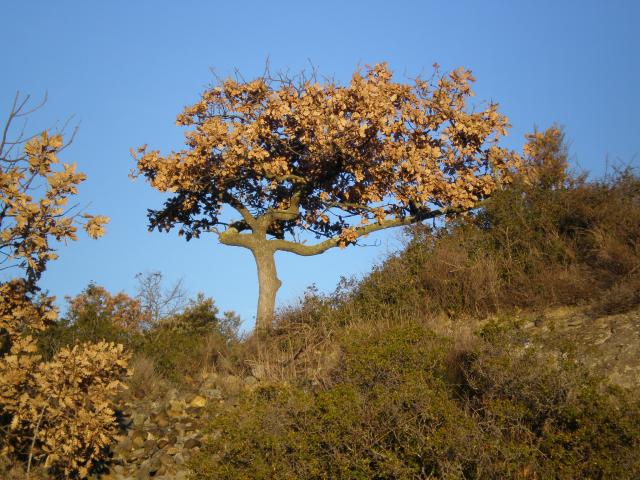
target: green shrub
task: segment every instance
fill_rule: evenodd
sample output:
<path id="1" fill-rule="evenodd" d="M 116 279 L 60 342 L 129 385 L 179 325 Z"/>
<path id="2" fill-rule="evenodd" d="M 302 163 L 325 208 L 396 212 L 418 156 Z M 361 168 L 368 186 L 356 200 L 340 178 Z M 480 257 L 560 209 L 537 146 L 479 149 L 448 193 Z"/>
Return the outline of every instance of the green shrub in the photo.
<path id="1" fill-rule="evenodd" d="M 193 376 L 206 367 L 214 367 L 220 355 L 229 356 L 233 355 L 233 350 L 238 341 L 239 317 L 231 312 L 227 312 L 221 317 L 212 299 L 206 298 L 201 294 L 183 312 L 167 318 L 145 332 L 135 347 L 135 351 L 153 361 L 157 372 L 165 378 L 177 383 L 183 383 L 187 376 Z"/>
<path id="2" fill-rule="evenodd" d="M 105 341 L 123 345 L 130 351 L 138 340 L 141 334 L 139 327 L 146 315 L 141 308 L 139 302 L 122 292 L 114 295 L 110 294 L 107 290 L 91 282 L 84 291 L 74 297 L 67 297 L 68 307 L 65 316 L 53 323 L 47 331 L 38 337 L 39 350 L 46 359 L 50 359 L 63 347 L 69 347 L 86 342 L 96 342 Z"/>
<path id="3" fill-rule="evenodd" d="M 243 394 L 236 405 L 214 413 L 209 430 L 214 433 L 201 454 L 190 464 L 195 478 L 282 478 L 379 478 L 631 478 L 640 467 L 637 450 L 640 445 L 640 406 L 621 390 L 601 388 L 575 364 L 546 355 L 522 343 L 517 330 L 505 328 L 474 349 L 453 354 L 453 342 L 417 325 L 378 327 L 364 324 L 338 332 L 343 357 L 325 388 L 310 388 L 293 384 L 261 384 L 257 389 Z"/>

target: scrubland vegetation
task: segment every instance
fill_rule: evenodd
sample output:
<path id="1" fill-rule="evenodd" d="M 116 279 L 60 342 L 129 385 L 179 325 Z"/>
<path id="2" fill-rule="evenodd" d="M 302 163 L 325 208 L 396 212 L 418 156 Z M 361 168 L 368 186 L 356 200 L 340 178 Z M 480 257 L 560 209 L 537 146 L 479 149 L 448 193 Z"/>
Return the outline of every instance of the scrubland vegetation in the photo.
<path id="1" fill-rule="evenodd" d="M 553 305 L 572 305 L 592 315 L 627 312 L 638 307 L 640 244 L 640 179 L 629 171 L 619 171 L 597 181 L 567 174 L 561 135 L 538 135 L 539 143 L 551 149 L 540 156 L 537 168 L 483 205 L 482 210 L 440 228 L 418 228 L 404 252 L 389 259 L 361 281 L 348 284 L 331 296 L 308 295 L 300 305 L 281 314 L 274 334 L 256 355 L 264 367 L 267 379 L 233 406 L 213 413 L 210 427 L 217 435 L 191 464 L 197 478 L 635 478 L 640 470 L 640 406 L 637 393 L 618 388 L 587 371 L 568 345 L 561 351 L 530 343 L 522 325 Z"/>
<path id="2" fill-rule="evenodd" d="M 553 347 L 532 340 L 526 325 L 538 323 L 551 307 L 572 307 L 590 318 L 636 313 L 640 305 L 640 179 L 632 169 L 619 169 L 597 180 L 569 170 L 562 132 L 555 127 L 530 135 L 523 159 L 527 166 L 473 210 L 448 217 L 445 223 L 409 226 L 407 246 L 361 279 L 344 280 L 332 295 L 310 291 L 297 305 L 280 310 L 268 335 L 239 334 L 240 319 L 231 312 L 220 314 L 213 300 L 201 295 L 188 301 L 178 286 L 164 290 L 159 274 L 142 277 L 138 294 L 115 293 L 93 284 L 67 302 L 67 310 L 58 316 L 51 301 L 35 287 L 48 258 L 45 239 L 74 232 L 52 233 L 48 225 L 34 241 L 14 220 L 14 238 L 2 237 L 7 249 L 22 241 L 24 279 L 3 283 L 0 310 L 0 413 L 2 473 L 6 478 L 81 478 L 111 475 L 121 460 L 114 452 L 119 439 L 131 426 L 126 409 L 141 403 L 159 403 L 176 392 L 201 394 L 204 379 L 216 379 L 216 402 L 193 396 L 203 434 L 185 467 L 192 479 L 273 479 L 556 478 L 636 478 L 640 469 L 640 385 L 621 387 L 585 367 L 584 359 L 560 339 Z M 61 140 L 42 136 L 28 144 L 25 172 L 49 176 Z M 32 208 L 23 215 L 56 215 Z M 153 478 L 158 470 L 148 469 L 143 478 Z M 56 194 L 74 193 L 69 185 Z M 87 229 L 102 228 L 94 220 Z"/>

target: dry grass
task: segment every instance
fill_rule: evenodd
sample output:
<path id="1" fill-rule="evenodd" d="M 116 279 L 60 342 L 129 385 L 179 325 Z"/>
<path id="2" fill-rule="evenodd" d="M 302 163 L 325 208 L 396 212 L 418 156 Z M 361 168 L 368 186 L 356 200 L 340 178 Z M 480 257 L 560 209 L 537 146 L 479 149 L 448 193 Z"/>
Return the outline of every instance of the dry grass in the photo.
<path id="1" fill-rule="evenodd" d="M 139 355 L 132 360 L 130 367 L 133 372 L 127 383 L 128 388 L 126 395 L 131 399 L 158 398 L 168 389 L 168 384 L 157 372 L 153 360 L 143 355 Z"/>

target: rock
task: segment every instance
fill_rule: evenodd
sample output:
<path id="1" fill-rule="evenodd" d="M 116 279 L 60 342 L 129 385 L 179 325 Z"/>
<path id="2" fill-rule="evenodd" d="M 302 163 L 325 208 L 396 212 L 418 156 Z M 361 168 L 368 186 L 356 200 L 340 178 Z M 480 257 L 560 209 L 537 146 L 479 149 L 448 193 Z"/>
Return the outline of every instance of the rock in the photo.
<path id="1" fill-rule="evenodd" d="M 144 433 L 140 432 L 141 431 L 136 431 L 131 437 L 131 439 L 132 447 L 136 449 L 141 448 L 144 444 L 146 440 L 145 437 Z"/>
<path id="2" fill-rule="evenodd" d="M 169 420 L 165 414 L 158 414 L 155 419 L 155 423 L 159 428 L 164 429 L 168 427 L 170 423 L 170 421 Z"/>
<path id="3" fill-rule="evenodd" d="M 174 423 L 173 431 L 179 436 L 185 435 L 186 427 L 183 423 L 176 423 L 175 425 Z"/>
<path id="4" fill-rule="evenodd" d="M 197 447 L 200 447 L 202 443 L 199 439 L 195 438 L 190 438 L 185 441 L 184 446 L 185 449 L 189 449 L 190 450 Z"/>
<path id="5" fill-rule="evenodd" d="M 150 477 L 154 475 L 158 471 L 161 466 L 159 459 L 157 457 L 153 457 L 149 459 L 142 462 L 138 471 L 136 474 L 136 480 L 145 480 Z"/>
<path id="6" fill-rule="evenodd" d="M 175 408 L 172 406 L 173 407 L 169 407 L 166 411 L 166 415 L 170 418 L 175 419 L 180 418 L 183 414 L 184 413 L 183 408 Z"/>
<path id="7" fill-rule="evenodd" d="M 141 448 L 140 448 L 131 452 L 129 456 L 129 460 L 135 461 L 138 460 L 143 459 L 146 457 L 145 450 Z"/>
<path id="8" fill-rule="evenodd" d="M 613 383 L 640 393 L 640 308 L 625 313 L 593 317 L 578 308 L 558 308 L 547 311 L 540 326 L 527 329 L 539 343 L 548 349 L 566 350 L 565 345 L 572 345 L 574 357 L 585 365 L 592 371 L 605 376 Z"/>
<path id="9" fill-rule="evenodd" d="M 249 376 L 244 379 L 244 383 L 249 386 L 253 386 L 258 383 L 258 381 L 256 377 L 252 376 Z"/>
<path id="10" fill-rule="evenodd" d="M 161 453 L 159 456 L 159 459 L 162 465 L 170 467 L 176 463 L 173 457 L 165 453 Z"/>
<path id="11" fill-rule="evenodd" d="M 148 454 L 154 452 L 158 450 L 157 443 L 155 440 L 146 440 L 144 443 L 143 447 L 145 451 Z"/>
<path id="12" fill-rule="evenodd" d="M 170 400 L 174 400 L 179 397 L 176 389 L 171 389 L 169 390 L 168 390 L 165 396 L 166 399 Z"/>
<path id="13" fill-rule="evenodd" d="M 215 429 L 207 433 L 202 436 L 202 441 L 206 442 L 209 441 L 217 439 L 222 433 L 222 430 L 218 429 Z"/>
<path id="14" fill-rule="evenodd" d="M 125 437 L 123 440 L 118 443 L 114 450 L 117 452 L 120 452 L 125 453 L 129 451 L 133 448 L 132 445 L 132 439 L 129 437 Z"/>
<path id="15" fill-rule="evenodd" d="M 219 389 L 215 388 L 208 388 L 210 389 L 205 389 L 201 390 L 202 395 L 209 399 L 216 400 L 223 399 L 222 394 Z"/>
<path id="16" fill-rule="evenodd" d="M 252 376 L 256 378 L 257 379 L 264 379 L 265 377 L 265 370 L 263 365 L 258 364 L 254 366 L 251 370 Z"/>
<path id="17" fill-rule="evenodd" d="M 175 446 L 171 446 L 166 448 L 165 453 L 169 455 L 175 455 L 179 454 L 180 450 Z M 175 442 L 171 442 L 174 444 L 176 443 L 176 440 L 173 441 Z"/>
<path id="18" fill-rule="evenodd" d="M 166 439 L 170 445 L 175 445 L 177 441 L 177 437 L 176 433 L 172 432 L 169 432 L 166 437 Z"/>
<path id="19" fill-rule="evenodd" d="M 135 427 L 142 426 L 145 422 L 147 420 L 147 416 L 142 413 L 137 413 L 132 416 L 132 420 L 133 424 Z"/>
<path id="20" fill-rule="evenodd" d="M 190 406 L 198 408 L 202 408 L 206 405 L 207 401 L 203 396 L 197 395 L 195 396 L 194 396 L 192 400 L 189 402 Z"/>
<path id="21" fill-rule="evenodd" d="M 162 438 L 157 441 L 158 447 L 160 449 L 162 449 L 169 444 L 169 440 L 166 438 Z"/>

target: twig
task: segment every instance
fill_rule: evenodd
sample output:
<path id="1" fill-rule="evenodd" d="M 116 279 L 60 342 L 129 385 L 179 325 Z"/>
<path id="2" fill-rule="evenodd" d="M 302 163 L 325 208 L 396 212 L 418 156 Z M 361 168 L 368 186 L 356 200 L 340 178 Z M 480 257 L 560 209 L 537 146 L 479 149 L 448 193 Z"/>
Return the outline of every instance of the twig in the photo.
<path id="1" fill-rule="evenodd" d="M 41 422 L 49 400 L 51 396 L 50 394 L 45 401 L 39 416 L 34 432 L 30 448 L 27 466 L 26 479 L 29 480 L 34 448 L 35 448 L 35 444 Z"/>

